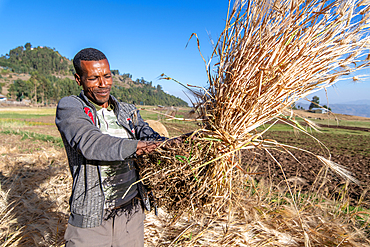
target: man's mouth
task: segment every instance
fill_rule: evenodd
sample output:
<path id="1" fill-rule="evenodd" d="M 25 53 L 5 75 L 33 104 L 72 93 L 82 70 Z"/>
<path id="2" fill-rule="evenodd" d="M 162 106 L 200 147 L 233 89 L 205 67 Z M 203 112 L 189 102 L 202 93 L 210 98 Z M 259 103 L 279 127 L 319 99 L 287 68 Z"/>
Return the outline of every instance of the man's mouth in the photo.
<path id="1" fill-rule="evenodd" d="M 109 94 L 110 90 L 111 89 L 105 89 L 103 90 L 95 91 L 96 94 L 100 96 L 105 96 Z"/>

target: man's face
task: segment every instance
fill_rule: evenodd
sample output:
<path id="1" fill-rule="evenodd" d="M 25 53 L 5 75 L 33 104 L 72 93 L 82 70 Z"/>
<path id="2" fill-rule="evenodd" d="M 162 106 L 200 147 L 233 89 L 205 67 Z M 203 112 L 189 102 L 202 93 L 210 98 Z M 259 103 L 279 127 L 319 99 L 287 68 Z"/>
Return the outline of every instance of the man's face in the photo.
<path id="1" fill-rule="evenodd" d="M 75 79 L 78 84 L 83 87 L 85 94 L 89 100 L 100 106 L 105 108 L 108 107 L 108 103 L 111 87 L 113 82 L 111 73 L 108 61 L 105 58 L 104 60 L 94 61 L 85 61 L 81 60 L 81 65 L 83 73 L 81 77 L 77 74 L 75 75 Z"/>

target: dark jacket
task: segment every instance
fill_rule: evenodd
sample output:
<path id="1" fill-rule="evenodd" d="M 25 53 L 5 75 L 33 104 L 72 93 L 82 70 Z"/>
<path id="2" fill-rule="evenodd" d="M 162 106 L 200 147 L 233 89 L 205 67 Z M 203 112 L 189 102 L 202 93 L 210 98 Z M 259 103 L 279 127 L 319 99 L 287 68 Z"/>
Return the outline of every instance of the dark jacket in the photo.
<path id="1" fill-rule="evenodd" d="M 79 96 L 70 96 L 62 98 L 58 104 L 55 121 L 62 137 L 67 154 L 69 165 L 73 178 L 72 193 L 70 199 L 70 204 L 71 214 L 68 222 L 73 226 L 85 228 L 94 227 L 101 225 L 104 211 L 104 195 L 101 181 L 99 161 L 108 161 L 117 162 L 122 161 L 127 158 L 134 158 L 136 153 L 137 144 L 139 140 L 162 140 L 162 137 L 151 128 L 141 117 L 135 106 L 127 103 L 119 102 L 112 96 L 110 96 L 111 101 L 114 105 L 114 111 L 119 124 L 129 131 L 130 137 L 126 139 L 112 136 L 102 133 L 99 128 L 95 126 L 96 120 L 96 109 L 88 100 L 82 91 Z"/>

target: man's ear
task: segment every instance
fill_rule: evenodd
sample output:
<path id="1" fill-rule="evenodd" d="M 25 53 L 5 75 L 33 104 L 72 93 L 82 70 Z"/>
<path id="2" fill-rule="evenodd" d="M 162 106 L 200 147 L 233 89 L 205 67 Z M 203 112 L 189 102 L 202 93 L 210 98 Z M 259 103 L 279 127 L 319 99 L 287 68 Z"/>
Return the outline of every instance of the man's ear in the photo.
<path id="1" fill-rule="evenodd" d="M 81 80 L 80 76 L 76 73 L 74 74 L 75 80 L 79 86 L 83 85 L 81 84 Z"/>

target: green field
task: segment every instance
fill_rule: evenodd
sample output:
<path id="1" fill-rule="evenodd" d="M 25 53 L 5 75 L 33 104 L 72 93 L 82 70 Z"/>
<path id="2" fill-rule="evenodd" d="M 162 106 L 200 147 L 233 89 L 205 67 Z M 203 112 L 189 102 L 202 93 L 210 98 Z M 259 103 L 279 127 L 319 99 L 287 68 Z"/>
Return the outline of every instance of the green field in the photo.
<path id="1" fill-rule="evenodd" d="M 317 133 L 321 133 L 333 135 L 345 134 L 354 135 L 362 135 L 369 136 L 370 132 L 365 131 L 353 130 L 344 129 L 336 128 L 338 129 L 332 128 L 326 128 L 324 127 L 318 128 L 318 131 L 310 127 L 306 126 L 305 127 L 301 126 L 302 127 L 310 133 L 312 134 Z M 358 123 L 353 121 L 341 121 L 341 125 L 339 126 L 344 126 L 359 127 L 370 128 L 370 123 L 368 122 L 361 122 L 359 121 Z M 269 131 L 289 131 L 293 132 L 295 128 L 291 126 L 284 124 L 275 124 L 275 125 L 271 127 Z M 263 130 L 270 127 L 270 124 L 266 124 L 258 128 L 259 130 Z M 317 120 L 313 121 L 316 123 L 320 123 L 321 125 L 321 122 L 317 122 Z M 299 131 L 299 127 L 297 126 L 296 130 Z"/>
<path id="2" fill-rule="evenodd" d="M 18 119 L 22 119 L 37 118 L 48 116 L 55 116 L 56 108 L 0 108 L 0 118 Z"/>
<path id="3" fill-rule="evenodd" d="M 14 107 L 10 108 L 0 108 L 0 120 L 0 128 L 19 128 L 25 125 L 29 126 L 36 125 L 54 125 L 55 108 L 30 108 L 22 107 L 17 108 Z M 169 120 L 170 117 L 163 115 L 169 112 L 164 109 L 156 108 L 153 110 L 154 106 L 139 106 L 141 116 L 146 120 L 158 120 L 163 123 L 172 137 L 180 134 L 189 132 L 198 128 L 197 123 L 193 122 L 177 120 Z M 370 132 L 366 131 L 352 130 L 336 128 L 327 128 L 323 127 L 319 129 L 319 132 L 307 126 L 302 125 L 310 134 L 343 135 L 360 135 L 369 136 Z M 350 126 L 355 127 L 370 128 L 370 121 L 362 120 L 355 121 L 343 120 L 338 121 L 334 120 L 330 120 L 310 119 L 315 123 L 324 125 L 327 124 L 334 126 Z M 287 132 L 296 132 L 292 126 L 281 124 L 276 124 L 271 127 L 269 131 L 274 132 L 284 131 Z M 191 108 L 182 107 L 177 109 L 175 117 L 178 118 L 186 118 Z M 266 124 L 258 128 L 258 130 L 263 130 L 270 127 L 270 124 Z M 302 124 L 302 118 L 297 120 Z M 45 118 L 48 121 L 44 121 Z"/>

